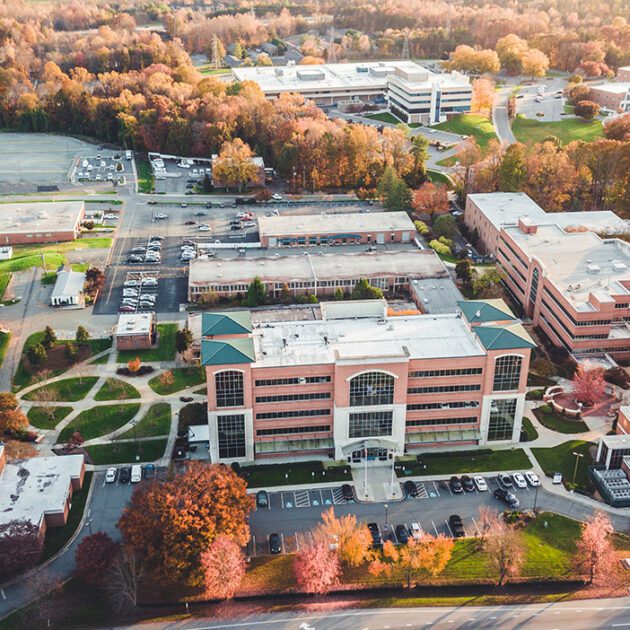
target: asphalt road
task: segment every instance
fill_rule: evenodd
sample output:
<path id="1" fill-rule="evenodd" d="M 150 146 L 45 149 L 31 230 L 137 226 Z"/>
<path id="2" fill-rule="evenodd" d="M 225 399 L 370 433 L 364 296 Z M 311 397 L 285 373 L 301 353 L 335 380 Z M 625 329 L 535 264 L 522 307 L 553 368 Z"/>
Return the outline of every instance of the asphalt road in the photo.
<path id="1" fill-rule="evenodd" d="M 625 598 L 593 600 L 508 606 L 478 607 L 438 607 L 341 610 L 318 614 L 298 611 L 294 612 L 267 613 L 246 617 L 236 617 L 221 621 L 210 619 L 197 619 L 176 622 L 178 630 L 217 630 L 257 628 L 271 628 L 277 630 L 387 630 L 429 628 L 465 628 L 469 629 L 488 628 L 506 630 L 526 628 L 536 630 L 591 630 L 595 628 L 622 628 L 630 626 L 630 609 Z M 141 625 L 148 630 L 159 630 L 175 627 L 171 621 Z"/>

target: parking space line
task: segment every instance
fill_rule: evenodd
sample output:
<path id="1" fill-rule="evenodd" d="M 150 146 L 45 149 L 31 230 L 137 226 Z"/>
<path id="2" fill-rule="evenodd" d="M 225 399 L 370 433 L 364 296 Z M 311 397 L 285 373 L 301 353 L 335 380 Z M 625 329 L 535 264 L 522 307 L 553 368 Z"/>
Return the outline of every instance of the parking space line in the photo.
<path id="1" fill-rule="evenodd" d="M 438 530 L 437 529 L 433 520 L 431 520 L 431 522 L 435 532 L 435 535 L 438 536 L 439 534 Z"/>
<path id="2" fill-rule="evenodd" d="M 298 532 L 295 532 L 296 547 L 296 551 L 300 552 L 300 546 L 299 541 Z"/>
<path id="3" fill-rule="evenodd" d="M 446 486 L 451 496 L 453 496 L 453 493 L 450 487 L 450 484 L 447 480 L 446 485 Z"/>
<path id="4" fill-rule="evenodd" d="M 285 553 L 286 553 L 285 548 L 284 538 L 283 533 L 280 533 L 281 540 L 282 552 Z"/>
<path id="5" fill-rule="evenodd" d="M 440 494 L 437 485 L 435 481 L 431 482 L 433 483 L 437 496 L 440 497 Z"/>
<path id="6" fill-rule="evenodd" d="M 454 538 L 453 533 L 447 520 L 444 521 L 446 525 L 448 530 L 451 537 Z"/>
<path id="7" fill-rule="evenodd" d="M 479 528 L 474 518 L 475 517 L 471 517 L 476 530 L 478 536 L 481 536 L 481 533 Z"/>
<path id="8" fill-rule="evenodd" d="M 256 540 L 255 535 L 252 535 L 252 549 L 253 553 L 251 555 L 254 557 L 256 557 L 257 553 L 256 552 Z"/>

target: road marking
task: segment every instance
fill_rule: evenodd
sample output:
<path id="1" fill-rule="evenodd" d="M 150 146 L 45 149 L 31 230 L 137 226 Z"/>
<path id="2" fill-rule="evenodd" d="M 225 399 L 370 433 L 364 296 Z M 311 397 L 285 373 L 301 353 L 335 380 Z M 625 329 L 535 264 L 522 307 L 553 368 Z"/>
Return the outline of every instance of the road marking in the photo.
<path id="1" fill-rule="evenodd" d="M 0 593 L 4 601 L 5 600 L 7 599 L 5 593 L 3 589 L 0 589 Z"/>
<path id="2" fill-rule="evenodd" d="M 446 525 L 451 537 L 454 538 L 453 533 L 447 520 L 444 521 Z"/>
<path id="3" fill-rule="evenodd" d="M 433 480 L 432 484 L 433 483 L 437 496 L 440 497 L 440 494 L 436 483 Z"/>
<path id="4" fill-rule="evenodd" d="M 299 553 L 300 548 L 298 534 L 299 533 L 295 532 L 296 548 L 296 549 Z"/>
<path id="5" fill-rule="evenodd" d="M 481 533 L 479 528 L 474 518 L 475 517 L 471 517 L 476 530 L 478 536 L 481 536 Z"/>
<path id="6" fill-rule="evenodd" d="M 252 545 L 253 557 L 256 557 L 256 542 L 255 535 L 252 535 Z"/>
<path id="7" fill-rule="evenodd" d="M 281 540 L 281 545 L 283 554 L 284 553 L 286 553 L 285 549 L 285 545 L 283 533 L 280 534 Z"/>
<path id="8" fill-rule="evenodd" d="M 451 496 L 453 496 L 453 493 L 450 486 L 450 484 L 447 480 L 446 485 L 446 486 Z"/>
<path id="9" fill-rule="evenodd" d="M 432 519 L 431 522 L 433 526 L 436 536 L 440 535 L 439 534 L 434 522 L 433 521 Z"/>

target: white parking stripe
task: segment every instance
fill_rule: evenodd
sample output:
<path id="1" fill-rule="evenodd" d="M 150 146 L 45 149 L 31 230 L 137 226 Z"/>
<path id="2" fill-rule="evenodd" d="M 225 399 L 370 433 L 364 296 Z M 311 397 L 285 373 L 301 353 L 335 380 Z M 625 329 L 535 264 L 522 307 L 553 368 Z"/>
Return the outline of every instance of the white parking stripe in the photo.
<path id="1" fill-rule="evenodd" d="M 257 553 L 256 552 L 256 542 L 255 535 L 252 535 L 252 556 L 255 557 L 256 557 Z"/>
<path id="2" fill-rule="evenodd" d="M 434 486 L 437 496 L 440 497 L 440 495 L 437 485 L 434 480 L 434 482 L 432 482 Z"/>
<path id="3" fill-rule="evenodd" d="M 447 480 L 446 485 L 448 490 L 451 496 L 453 496 L 453 493 L 450 487 L 450 484 Z"/>
<path id="4" fill-rule="evenodd" d="M 446 525 L 451 537 L 455 537 L 453 535 L 453 533 L 447 520 L 444 521 Z"/>
<path id="5" fill-rule="evenodd" d="M 295 531 L 296 549 L 299 553 L 300 550 L 299 539 L 297 531 L 296 533 Z"/>
<path id="6" fill-rule="evenodd" d="M 432 519 L 431 522 L 435 532 L 435 535 L 438 536 L 439 534 L 439 533 L 436 527 L 434 522 L 433 521 Z"/>
<path id="7" fill-rule="evenodd" d="M 283 533 L 280 534 L 281 540 L 281 544 L 282 552 L 285 553 L 286 553 L 285 549 L 285 545 Z"/>
<path id="8" fill-rule="evenodd" d="M 471 517 L 476 530 L 478 536 L 481 536 L 481 533 L 477 524 L 474 518 L 475 517 Z"/>

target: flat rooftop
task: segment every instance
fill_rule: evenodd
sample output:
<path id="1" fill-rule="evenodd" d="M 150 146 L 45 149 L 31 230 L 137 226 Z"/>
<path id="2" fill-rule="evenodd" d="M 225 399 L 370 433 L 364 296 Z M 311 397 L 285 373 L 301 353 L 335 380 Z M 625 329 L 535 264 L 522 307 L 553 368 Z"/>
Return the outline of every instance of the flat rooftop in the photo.
<path id="1" fill-rule="evenodd" d="M 252 81 L 258 83 L 264 93 L 299 92 L 317 92 L 328 89 L 340 91 L 372 88 L 376 91 L 386 89 L 388 78 L 393 76 L 397 68 L 407 73 L 423 72 L 427 79 L 413 84 L 420 86 L 428 86 L 441 81 L 454 82 L 453 74 L 437 74 L 409 60 L 395 60 L 393 61 L 372 61 L 315 65 L 297 65 L 239 68 L 233 68 L 232 71 L 237 81 Z M 461 84 L 467 83 L 459 78 Z"/>
<path id="2" fill-rule="evenodd" d="M 84 201 L 69 201 L 67 202 L 36 202 L 4 203 L 0 204 L 0 234 L 19 234 L 32 231 L 43 232 L 55 232 L 70 231 L 74 229 L 84 206 Z"/>
<path id="3" fill-rule="evenodd" d="M 614 94 L 627 94 L 630 90 L 630 82 L 607 82 L 607 83 L 592 85 L 590 89 L 594 89 Z"/>
<path id="4" fill-rule="evenodd" d="M 458 302 L 463 301 L 465 298 L 450 277 L 444 278 L 414 279 L 410 284 L 410 292 L 417 297 L 417 302 L 422 305 L 422 310 L 427 313 L 432 314 L 441 314 L 454 313 L 458 311 Z"/>
<path id="5" fill-rule="evenodd" d="M 492 224 L 498 228 L 505 226 L 516 225 L 520 219 L 526 218 L 536 225 L 555 224 L 569 230 L 583 228 L 593 231 L 611 234 L 625 232 L 628 228 L 628 222 L 617 216 L 614 212 L 606 211 L 570 212 L 548 213 L 542 208 L 525 193 L 510 192 L 506 193 L 499 192 L 495 193 L 482 193 L 472 194 L 468 196 Z"/>
<path id="6" fill-rule="evenodd" d="M 58 513 L 63 510 L 68 495 L 71 479 L 80 477 L 84 459 L 83 455 L 68 455 L 70 456 L 38 457 L 22 460 L 8 461 L 0 477 L 0 525 L 16 519 L 27 520 L 38 526 L 46 513 Z"/>
<path id="7" fill-rule="evenodd" d="M 256 360 L 255 367 L 274 367 L 288 365 L 321 364 L 373 358 L 381 360 L 473 357 L 485 355 L 484 348 L 463 319 L 455 314 L 443 315 L 427 315 L 338 319 L 321 321 L 275 322 L 254 326 L 253 337 Z"/>
<path id="8" fill-rule="evenodd" d="M 304 215 L 262 216 L 258 218 L 260 236 L 276 236 L 280 237 L 290 235 L 305 236 L 317 234 L 331 235 L 336 234 L 351 234 L 356 233 L 396 231 L 405 230 L 415 232 L 415 227 L 406 212 L 376 212 L 372 213 L 361 213 Z"/>
<path id="9" fill-rule="evenodd" d="M 395 276 L 419 278 L 448 277 L 448 272 L 439 257 L 431 250 L 406 250 L 348 253 L 335 253 L 316 255 L 310 253 L 300 256 L 294 255 L 252 258 L 247 257 L 222 260 L 197 258 L 191 261 L 189 272 L 189 285 L 194 285 L 250 283 L 256 275 L 266 282 L 310 281 L 314 279 L 328 280 L 380 276 Z"/>
<path id="10" fill-rule="evenodd" d="M 504 231 L 512 237 L 529 257 L 534 257 L 540 260 L 553 283 L 578 310 L 587 311 L 596 310 L 588 301 L 589 294 L 593 293 L 600 302 L 614 301 L 611 295 L 630 295 L 624 284 L 630 285 L 630 245 L 619 239 L 603 239 L 591 232 L 566 232 L 557 225 L 539 226 L 536 234 L 525 234 L 517 227 L 506 227 Z"/>
<path id="11" fill-rule="evenodd" d="M 139 314 L 120 314 L 115 332 L 116 335 L 143 335 L 150 334 L 152 329 L 153 317 L 150 313 L 143 313 Z"/>

